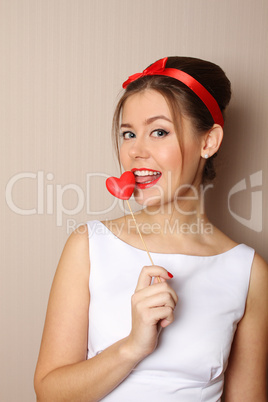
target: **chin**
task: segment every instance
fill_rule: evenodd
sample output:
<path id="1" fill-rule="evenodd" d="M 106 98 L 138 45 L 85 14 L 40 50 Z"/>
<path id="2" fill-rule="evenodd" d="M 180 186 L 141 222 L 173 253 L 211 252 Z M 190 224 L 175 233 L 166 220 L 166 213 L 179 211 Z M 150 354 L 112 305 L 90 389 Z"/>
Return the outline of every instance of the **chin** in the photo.
<path id="1" fill-rule="evenodd" d="M 144 192 L 137 190 L 135 190 L 134 195 L 134 196 L 136 203 L 142 206 L 147 208 L 148 207 L 161 208 L 161 207 L 164 203 L 164 201 L 160 195 L 159 194 L 155 195 L 151 194 L 151 195 L 144 194 Z"/>

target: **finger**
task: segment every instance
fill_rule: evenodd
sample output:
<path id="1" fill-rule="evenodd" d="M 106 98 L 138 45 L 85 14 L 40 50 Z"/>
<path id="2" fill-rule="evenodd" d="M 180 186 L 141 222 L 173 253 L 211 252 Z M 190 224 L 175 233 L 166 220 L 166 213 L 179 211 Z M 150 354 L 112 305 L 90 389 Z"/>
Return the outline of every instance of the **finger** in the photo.
<path id="1" fill-rule="evenodd" d="M 159 266 L 154 265 L 150 266 L 144 266 L 140 274 L 137 285 L 136 290 L 137 291 L 146 287 L 150 286 L 151 282 L 152 282 L 152 278 L 157 277 L 163 278 L 164 280 L 171 279 L 172 275 L 164 268 Z"/>
<path id="2" fill-rule="evenodd" d="M 159 307 L 165 307 L 163 306 L 169 307 L 173 310 L 175 309 L 176 305 L 176 303 L 174 299 L 171 294 L 166 292 L 161 292 L 163 293 L 154 294 L 139 301 L 137 304 L 139 304 L 139 308 L 142 310 Z"/>
<path id="3" fill-rule="evenodd" d="M 178 301 L 178 297 L 175 291 L 171 288 L 167 282 L 162 282 L 161 284 L 157 283 L 155 285 L 146 287 L 135 292 L 132 296 L 132 303 L 133 307 L 138 304 L 141 304 L 143 308 L 163 305 L 170 300 L 172 300 L 171 306 L 175 307 Z"/>
<path id="4" fill-rule="evenodd" d="M 151 308 L 147 314 L 148 320 L 151 324 L 157 324 L 159 321 L 162 328 L 163 328 L 171 324 L 174 320 L 174 315 L 172 307 L 164 306 L 162 307 Z"/>
<path id="5" fill-rule="evenodd" d="M 174 317 L 171 318 L 173 319 L 167 319 L 167 318 L 160 321 L 159 326 L 160 324 L 160 328 L 165 328 L 169 325 L 174 321 Z"/>
<path id="6" fill-rule="evenodd" d="M 152 286 L 146 288 L 142 290 L 142 292 L 141 296 L 144 297 L 149 297 L 156 294 L 158 295 L 162 293 L 165 294 L 170 295 L 174 301 L 176 306 L 178 300 L 178 296 L 174 289 L 172 288 L 166 280 L 162 280 L 164 281 L 160 283 L 157 282 Z"/>
<path id="7" fill-rule="evenodd" d="M 154 277 L 152 283 L 153 284 L 164 282 L 167 280 L 163 278 L 158 276 L 159 277 Z"/>

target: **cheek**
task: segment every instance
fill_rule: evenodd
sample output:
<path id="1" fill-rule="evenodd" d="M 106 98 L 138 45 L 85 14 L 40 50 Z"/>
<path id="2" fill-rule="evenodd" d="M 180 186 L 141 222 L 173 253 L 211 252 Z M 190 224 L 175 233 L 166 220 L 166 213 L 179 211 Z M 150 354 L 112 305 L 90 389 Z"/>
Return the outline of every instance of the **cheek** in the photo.
<path id="1" fill-rule="evenodd" d="M 126 148 L 122 145 L 120 148 L 119 152 L 119 156 L 120 162 L 124 169 L 125 169 L 127 158 L 127 156 L 124 148 Z"/>
<path id="2" fill-rule="evenodd" d="M 163 165 L 166 169 L 175 173 L 181 170 L 182 162 L 182 155 L 180 150 L 178 147 L 177 149 L 173 147 L 169 147 L 168 149 L 163 149 L 162 154 L 162 163 Z"/>
<path id="3" fill-rule="evenodd" d="M 200 162 L 200 150 L 195 145 L 192 147 L 188 148 L 184 155 L 183 164 L 183 170 L 185 177 L 185 178 L 190 184 L 195 179 L 199 168 Z"/>

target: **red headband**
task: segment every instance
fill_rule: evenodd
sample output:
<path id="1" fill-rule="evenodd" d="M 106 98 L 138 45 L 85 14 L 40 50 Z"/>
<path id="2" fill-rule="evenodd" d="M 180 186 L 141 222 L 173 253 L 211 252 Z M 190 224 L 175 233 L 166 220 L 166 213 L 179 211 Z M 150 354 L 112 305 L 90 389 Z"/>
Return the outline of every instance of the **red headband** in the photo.
<path id="1" fill-rule="evenodd" d="M 123 83 L 123 87 L 124 89 L 132 82 L 142 77 L 150 75 L 157 75 L 168 76 L 177 79 L 191 89 L 201 100 L 205 104 L 211 115 L 215 123 L 216 123 L 223 127 L 224 123 L 223 117 L 221 111 L 217 102 L 214 97 L 210 94 L 208 90 L 194 78 L 188 74 L 180 70 L 173 68 L 164 68 L 169 57 L 167 57 L 157 61 L 141 73 L 137 73 L 129 77 L 128 80 Z"/>

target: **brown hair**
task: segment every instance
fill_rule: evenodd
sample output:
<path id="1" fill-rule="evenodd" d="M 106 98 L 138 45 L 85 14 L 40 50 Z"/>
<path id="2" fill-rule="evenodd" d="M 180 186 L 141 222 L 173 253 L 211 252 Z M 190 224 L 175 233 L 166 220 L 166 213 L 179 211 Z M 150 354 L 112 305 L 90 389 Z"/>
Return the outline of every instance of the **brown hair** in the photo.
<path id="1" fill-rule="evenodd" d="M 122 108 L 127 98 L 132 95 L 147 89 L 152 89 L 157 91 L 163 95 L 170 109 L 176 131 L 179 139 L 179 121 L 178 116 L 183 114 L 190 118 L 197 134 L 203 134 L 213 126 L 214 122 L 212 117 L 206 106 L 194 92 L 188 87 L 175 78 L 164 76 L 150 75 L 152 76 L 144 76 L 129 84 L 119 101 L 115 110 L 113 121 L 113 138 L 118 158 L 119 160 L 119 145 L 118 138 L 121 114 Z M 223 70 L 215 64 L 210 62 L 195 58 L 187 57 L 169 57 L 166 64 L 166 68 L 173 68 L 184 71 L 200 82 L 211 94 L 216 100 L 224 117 L 224 111 L 230 100 L 231 96 L 231 85 Z M 213 161 L 215 154 L 206 161 L 203 173 L 203 181 L 212 180 L 216 176 Z"/>

